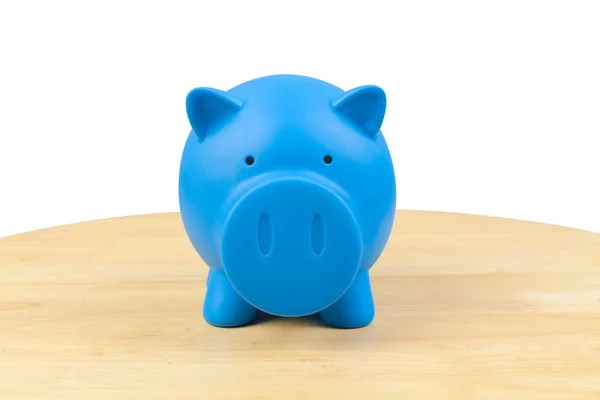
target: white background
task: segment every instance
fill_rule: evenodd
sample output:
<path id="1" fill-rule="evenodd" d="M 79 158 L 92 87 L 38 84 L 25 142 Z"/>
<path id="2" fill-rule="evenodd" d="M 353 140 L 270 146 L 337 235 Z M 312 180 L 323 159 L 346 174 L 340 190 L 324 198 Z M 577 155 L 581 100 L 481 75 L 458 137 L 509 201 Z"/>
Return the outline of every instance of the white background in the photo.
<path id="1" fill-rule="evenodd" d="M 187 92 L 195 86 L 210 86 L 225 90 L 251 78 L 277 73 L 297 73 L 324 79 L 347 90 L 363 84 L 379 84 L 388 94 L 388 112 L 382 129 L 393 154 L 398 183 L 398 208 L 463 212 L 529 220 L 600 231 L 600 1 L 323 1 L 238 1 L 153 2 L 113 1 L 88 2 L 46 1 L 2 1 L 0 11 L 0 236 L 86 220 L 146 213 L 178 211 L 177 185 L 180 154 L 190 129 L 183 106 Z"/>

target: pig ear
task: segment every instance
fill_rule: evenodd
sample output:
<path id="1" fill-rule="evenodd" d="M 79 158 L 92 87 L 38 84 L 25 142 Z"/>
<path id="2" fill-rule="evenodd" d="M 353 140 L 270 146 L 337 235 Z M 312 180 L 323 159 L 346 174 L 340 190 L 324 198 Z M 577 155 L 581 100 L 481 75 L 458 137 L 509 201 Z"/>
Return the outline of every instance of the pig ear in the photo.
<path id="1" fill-rule="evenodd" d="M 386 107 L 386 97 L 385 93 L 380 87 L 372 85 L 366 85 L 351 90 L 332 102 L 332 106 L 334 110 L 360 129 L 363 133 L 372 138 L 376 136 L 379 132 L 385 115 Z"/>
<path id="2" fill-rule="evenodd" d="M 217 129 L 224 124 L 231 118 L 241 110 L 243 105 L 241 101 L 218 89 L 206 88 L 201 88 L 191 89 L 186 98 L 186 109 L 188 118 L 194 132 L 198 135 L 200 139 L 204 139 L 213 129 Z"/>

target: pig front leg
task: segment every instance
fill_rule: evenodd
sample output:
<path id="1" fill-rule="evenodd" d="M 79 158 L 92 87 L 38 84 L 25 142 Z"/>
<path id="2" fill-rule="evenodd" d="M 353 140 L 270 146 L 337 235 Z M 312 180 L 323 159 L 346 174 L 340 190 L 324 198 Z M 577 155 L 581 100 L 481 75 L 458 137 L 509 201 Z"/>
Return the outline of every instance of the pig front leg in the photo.
<path id="1" fill-rule="evenodd" d="M 352 284 L 340 299 L 330 306 L 319 313 L 321 319 L 328 325 L 332 327 L 349 329 L 356 328 L 360 328 L 368 325 L 373 321 L 375 312 L 368 269 L 359 271 Z"/>
<path id="2" fill-rule="evenodd" d="M 234 289 L 223 271 L 219 270 L 210 269 L 207 280 L 207 288 L 203 308 L 203 314 L 205 321 L 214 326 L 221 327 L 236 327 L 246 325 L 252 322 L 257 317 L 257 310 L 240 297 Z"/>

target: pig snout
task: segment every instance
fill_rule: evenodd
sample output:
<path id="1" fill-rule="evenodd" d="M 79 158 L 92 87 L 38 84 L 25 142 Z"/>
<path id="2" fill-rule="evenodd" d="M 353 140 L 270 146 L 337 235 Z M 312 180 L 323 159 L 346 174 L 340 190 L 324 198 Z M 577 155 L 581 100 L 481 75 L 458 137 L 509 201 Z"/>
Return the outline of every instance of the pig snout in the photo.
<path id="1" fill-rule="evenodd" d="M 224 270 L 234 288 L 248 303 L 265 312 L 281 316 L 299 316 L 313 314 L 329 306 L 342 296 L 352 282 L 358 270 L 362 253 L 362 242 L 361 233 L 352 210 L 335 188 L 324 179 L 315 179 L 299 176 L 288 176 L 269 180 L 253 185 L 241 195 L 232 208 L 227 218 L 222 236 L 221 253 Z"/>

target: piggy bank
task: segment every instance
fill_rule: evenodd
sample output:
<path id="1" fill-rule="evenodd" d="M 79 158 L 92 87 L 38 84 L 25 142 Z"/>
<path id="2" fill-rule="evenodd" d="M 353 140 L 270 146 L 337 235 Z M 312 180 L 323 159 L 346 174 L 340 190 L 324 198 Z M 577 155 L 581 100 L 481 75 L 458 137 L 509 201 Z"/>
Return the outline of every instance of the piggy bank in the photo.
<path id="1" fill-rule="evenodd" d="M 184 146 L 179 173 L 179 199 L 182 222 L 191 244 L 209 268 L 202 314 L 206 322 L 216 327 L 235 327 L 249 324 L 256 318 L 258 311 L 281 317 L 297 317 L 317 314 L 325 324 L 337 328 L 357 328 L 369 325 L 374 320 L 375 310 L 369 272 L 384 249 L 392 228 L 395 212 L 396 192 L 394 170 L 388 147 L 380 130 L 386 110 L 386 95 L 380 87 L 372 85 L 360 86 L 347 91 L 319 79 L 295 75 L 272 75 L 251 80 L 225 91 L 207 87 L 196 88 L 187 93 L 186 110 L 191 129 Z"/>

